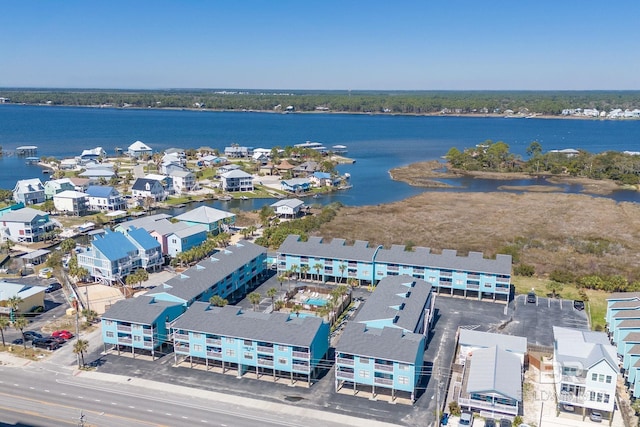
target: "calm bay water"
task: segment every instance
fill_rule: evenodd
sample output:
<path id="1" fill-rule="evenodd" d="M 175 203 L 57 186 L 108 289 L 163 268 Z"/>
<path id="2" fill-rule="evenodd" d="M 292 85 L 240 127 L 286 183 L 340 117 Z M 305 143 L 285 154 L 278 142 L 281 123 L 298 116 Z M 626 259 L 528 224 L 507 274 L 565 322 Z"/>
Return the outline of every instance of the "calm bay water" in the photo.
<path id="1" fill-rule="evenodd" d="M 327 146 L 339 144 L 348 145 L 348 156 L 356 160 L 356 164 L 339 166 L 340 172 L 350 172 L 354 188 L 313 200 L 322 203 L 340 201 L 347 205 L 356 206 L 393 202 L 426 191 L 495 191 L 499 185 L 526 185 L 540 182 L 528 181 L 502 181 L 463 179 L 450 182 L 459 187 L 454 190 L 436 190 L 416 188 L 391 180 L 387 172 L 392 168 L 423 160 L 439 159 L 453 146 L 462 149 L 473 146 L 488 139 L 505 141 L 514 153 L 526 158 L 525 149 L 534 140 L 539 141 L 545 150 L 568 148 L 584 149 L 590 152 L 638 150 L 640 146 L 640 121 L 612 121 L 437 117 L 390 116 L 331 114 L 278 114 L 247 112 L 216 112 L 157 110 L 138 110 L 0 105 L 0 146 L 10 151 L 21 145 L 38 145 L 38 156 L 69 157 L 79 155 L 83 149 L 101 146 L 111 155 L 117 147 L 125 149 L 134 141 L 141 140 L 158 152 L 170 147 L 196 148 L 206 146 L 222 150 L 231 143 L 266 148 L 298 144 L 308 140 L 321 142 Z M 12 189 L 18 179 L 37 177 L 48 179 L 37 166 L 25 165 L 24 159 L 8 156 L 0 159 L 0 188 Z M 621 201 L 640 202 L 639 192 L 621 190 L 608 197 Z M 234 202 L 218 205 L 225 207 L 258 208 L 267 201 Z M 579 192 L 581 187 L 565 186 L 565 192 Z"/>

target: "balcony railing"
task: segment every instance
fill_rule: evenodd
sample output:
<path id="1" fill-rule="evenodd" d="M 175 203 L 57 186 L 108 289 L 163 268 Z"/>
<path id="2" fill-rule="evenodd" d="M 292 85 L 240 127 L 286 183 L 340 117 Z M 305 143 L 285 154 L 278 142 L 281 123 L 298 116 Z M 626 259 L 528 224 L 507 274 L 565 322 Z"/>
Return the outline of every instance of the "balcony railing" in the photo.
<path id="1" fill-rule="evenodd" d="M 374 382 L 375 384 L 388 385 L 393 385 L 393 381 L 392 379 L 376 377 L 375 379 L 374 377 Z"/>
<path id="2" fill-rule="evenodd" d="M 517 406 L 506 405 L 497 403 L 493 404 L 490 402 L 483 401 L 465 398 L 458 398 L 458 404 L 463 407 L 470 406 L 477 409 L 514 415 L 518 415 L 518 410 Z"/>
<path id="3" fill-rule="evenodd" d="M 562 390 L 558 396 L 558 402 L 565 403 L 580 404 L 584 404 L 585 400 L 583 396 L 581 395 L 577 395 L 573 393 L 569 392 L 562 392 Z"/>
<path id="4" fill-rule="evenodd" d="M 467 289 L 471 289 L 475 290 L 479 289 L 479 285 L 477 284 L 467 284 Z"/>
<path id="5" fill-rule="evenodd" d="M 208 357 L 217 358 L 221 358 L 222 356 L 222 352 L 211 351 L 207 351 L 206 353 Z"/>
<path id="6" fill-rule="evenodd" d="M 274 361 L 272 360 L 260 358 L 258 358 L 258 364 L 266 366 L 272 366 L 274 365 Z"/>
<path id="7" fill-rule="evenodd" d="M 480 275 L 478 274 L 468 274 L 467 277 L 467 279 L 472 280 L 478 280 L 480 279 Z"/>
<path id="8" fill-rule="evenodd" d="M 132 339 L 130 338 L 125 338 L 119 337 L 118 340 L 118 344 L 131 345 L 132 343 Z"/>
<path id="9" fill-rule="evenodd" d="M 174 338 L 175 340 L 179 340 L 188 341 L 189 339 L 189 335 L 187 334 L 178 333 L 174 333 Z"/>
<path id="10" fill-rule="evenodd" d="M 335 372 L 337 372 L 337 377 L 339 378 L 352 379 L 354 378 L 354 374 L 353 372 L 341 371 L 339 370 Z"/>
<path id="11" fill-rule="evenodd" d="M 189 347 L 185 346 L 175 345 L 174 347 L 176 352 L 190 353 L 189 352 Z"/>
<path id="12" fill-rule="evenodd" d="M 272 354 L 274 351 L 273 347 L 263 346 L 257 346 L 257 351 L 259 352 Z"/>
<path id="13" fill-rule="evenodd" d="M 308 373 L 309 371 L 310 370 L 308 365 L 294 363 L 292 364 L 294 372 L 295 371 L 298 371 Z"/>
<path id="14" fill-rule="evenodd" d="M 126 332 L 131 332 L 132 329 L 131 326 L 119 325 L 121 324 L 117 325 L 117 331 Z"/>
<path id="15" fill-rule="evenodd" d="M 293 351 L 292 353 L 293 357 L 307 359 L 309 359 L 309 354 L 310 353 L 306 352 Z"/>
<path id="16" fill-rule="evenodd" d="M 152 329 L 144 328 L 143 331 L 143 335 L 149 336 L 153 335 L 153 331 Z"/>
<path id="17" fill-rule="evenodd" d="M 206 340 L 206 344 L 208 345 L 212 345 L 221 346 L 222 344 L 222 343 L 221 339 L 215 339 L 207 338 Z"/>
<path id="18" fill-rule="evenodd" d="M 338 364 L 347 365 L 353 366 L 354 364 L 355 363 L 353 359 L 343 358 L 339 358 L 341 357 L 337 358 L 337 362 Z"/>
<path id="19" fill-rule="evenodd" d="M 148 349 L 152 349 L 153 347 L 153 343 L 150 341 L 145 341 L 147 340 L 143 341 L 143 347 Z"/>
<path id="20" fill-rule="evenodd" d="M 567 375 L 562 375 L 561 379 L 561 383 L 570 384 L 576 384 L 585 385 L 586 383 L 586 378 L 581 376 Z"/>
<path id="21" fill-rule="evenodd" d="M 374 369 L 383 371 L 392 372 L 394 368 L 393 369 L 393 365 L 379 364 L 375 363 L 377 364 L 374 364 Z"/>

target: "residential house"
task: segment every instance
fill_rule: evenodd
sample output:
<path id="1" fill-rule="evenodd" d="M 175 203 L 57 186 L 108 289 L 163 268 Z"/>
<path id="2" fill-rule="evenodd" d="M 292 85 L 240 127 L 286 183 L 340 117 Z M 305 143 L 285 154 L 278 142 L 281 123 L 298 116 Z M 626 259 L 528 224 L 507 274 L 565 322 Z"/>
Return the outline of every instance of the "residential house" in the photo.
<path id="1" fill-rule="evenodd" d="M 443 250 L 441 254 L 432 254 L 429 248 L 416 247 L 407 252 L 405 245 L 393 245 L 388 249 L 382 246 L 372 247 L 366 241 L 356 241 L 351 245 L 346 245 L 344 239 L 334 239 L 326 244 L 321 237 L 310 237 L 305 243 L 296 235 L 289 235 L 278 249 L 277 267 L 279 274 L 289 271 L 292 265 L 309 267 L 310 273 L 322 276 L 322 281 L 343 281 L 350 278 L 356 279 L 360 285 L 374 285 L 385 277 L 405 274 L 429 282 L 438 293 L 458 296 L 508 301 L 510 296 L 511 256 L 499 254 L 493 259 L 485 259 L 481 253 L 471 252 L 466 256 L 458 256 L 455 250 Z"/>
<path id="2" fill-rule="evenodd" d="M 45 196 L 44 187 L 39 178 L 33 178 L 35 179 L 18 180 L 13 191 L 13 198 L 16 203 L 22 203 L 25 205 L 38 204 L 45 201 Z"/>
<path id="3" fill-rule="evenodd" d="M 406 397 L 414 403 L 423 372 L 423 358 L 427 336 L 431 327 L 435 298 L 432 292 L 432 286 L 423 280 L 404 275 L 383 279 L 352 321 L 347 324 L 336 347 L 335 354 L 335 391 L 352 391 L 354 395 L 367 396 L 375 399 L 378 394 L 389 393 L 392 401 L 399 397 Z"/>
<path id="4" fill-rule="evenodd" d="M 74 186 L 76 191 L 85 192 L 87 190 L 91 183 L 89 179 L 76 177 L 74 177 L 69 178 L 69 179 Z"/>
<path id="5" fill-rule="evenodd" d="M 115 188 L 110 186 L 89 186 L 86 192 L 88 195 L 89 209 L 93 211 L 106 211 L 108 212 L 122 210 L 126 210 L 126 202 Z"/>
<path id="6" fill-rule="evenodd" d="M 180 253 L 186 251 L 203 243 L 207 239 L 208 227 L 203 224 L 196 224 L 196 225 L 184 227 L 176 230 L 172 233 L 168 235 L 166 239 L 167 243 L 167 254 L 172 257 L 176 256 Z"/>
<path id="7" fill-rule="evenodd" d="M 195 174 L 189 170 L 178 170 L 173 169 L 168 173 L 172 179 L 173 183 L 173 188 L 176 193 L 186 193 L 194 190 L 196 186 L 196 181 Z"/>
<path id="8" fill-rule="evenodd" d="M 456 381 L 461 383 L 454 398 L 462 408 L 482 414 L 489 414 L 494 418 L 499 417 L 513 418 L 521 413 L 522 399 L 523 368 L 527 349 L 527 341 L 525 337 L 512 336 L 467 329 L 458 329 L 458 350 L 456 364 L 462 367 L 462 372 Z"/>
<path id="9" fill-rule="evenodd" d="M 334 180 L 330 173 L 322 172 L 314 172 L 309 178 L 312 185 L 316 187 L 329 187 L 334 185 Z"/>
<path id="10" fill-rule="evenodd" d="M 88 162 L 97 162 L 100 158 L 105 158 L 107 155 L 106 151 L 101 147 L 95 147 L 97 148 L 83 150 L 81 154 L 78 159 L 80 164 L 84 164 Z"/>
<path id="11" fill-rule="evenodd" d="M 309 191 L 311 187 L 311 181 L 307 178 L 291 178 L 293 179 L 281 180 L 281 186 L 282 190 L 294 193 L 301 193 Z"/>
<path id="12" fill-rule="evenodd" d="M 610 345 L 607 335 L 602 332 L 595 332 L 554 326 L 554 374 L 557 400 L 560 405 L 566 404 L 571 405 L 584 417 L 588 416 L 592 410 L 600 412 L 608 419 L 613 416 L 616 398 L 616 389 L 618 370 L 615 348 Z"/>
<path id="13" fill-rule="evenodd" d="M 78 166 L 78 159 L 74 158 L 70 158 L 66 159 L 62 159 L 59 164 L 59 169 L 62 170 L 73 170 L 77 168 Z"/>
<path id="14" fill-rule="evenodd" d="M 132 157 L 139 158 L 146 156 L 152 156 L 152 148 L 147 145 L 141 141 L 136 141 L 128 147 L 127 154 Z"/>
<path id="15" fill-rule="evenodd" d="M 89 183 L 97 184 L 103 181 L 108 181 L 115 176 L 115 172 L 111 169 L 107 168 L 89 168 L 82 172 L 78 176 L 82 178 L 86 178 L 91 182 Z"/>
<path id="16" fill-rule="evenodd" d="M 270 205 L 274 210 L 277 216 L 287 218 L 295 218 L 299 215 L 301 210 L 304 206 L 304 202 L 298 199 L 282 199 Z"/>
<path id="17" fill-rule="evenodd" d="M 157 180 L 153 179 L 143 178 L 137 178 L 132 187 L 132 198 L 143 199 L 150 198 L 157 202 L 165 200 L 166 196 L 165 190 L 161 182 Z"/>
<path id="18" fill-rule="evenodd" d="M 166 195 L 174 194 L 174 187 L 173 180 L 170 176 L 159 174 L 148 174 L 144 176 L 145 179 L 156 180 L 161 183 L 163 188 Z"/>
<path id="19" fill-rule="evenodd" d="M 217 234 L 228 231 L 228 226 L 235 223 L 236 215 L 231 213 L 206 206 L 200 206 L 175 217 L 176 220 L 183 222 L 191 226 L 199 224 L 205 225 L 210 233 Z"/>
<path id="20" fill-rule="evenodd" d="M 306 161 L 296 166 L 292 169 L 295 176 L 308 177 L 318 170 L 319 166 L 317 162 L 313 161 Z"/>
<path id="21" fill-rule="evenodd" d="M 139 268 L 154 270 L 160 267 L 163 261 L 159 243 L 143 229 L 136 229 L 131 227 L 126 234 L 107 230 L 101 235 L 95 235 L 90 248 L 78 254 L 78 265 L 87 269 L 89 275 L 96 280 L 106 284 L 123 283 L 125 278 Z"/>
<path id="22" fill-rule="evenodd" d="M 259 174 L 272 176 L 277 170 L 271 161 L 269 161 L 265 163 L 260 165 L 259 170 Z"/>
<path id="23" fill-rule="evenodd" d="M 15 283 L 2 280 L 0 282 L 0 308 L 6 308 L 5 312 L 9 314 L 11 309 L 7 305 L 7 301 L 13 297 L 19 297 L 20 301 L 17 308 L 17 313 L 26 313 L 32 308 L 38 306 L 44 306 L 44 301 L 45 287 Z"/>
<path id="24" fill-rule="evenodd" d="M 69 178 L 63 178 L 45 182 L 44 187 L 45 198 L 50 200 L 53 199 L 53 196 L 63 191 L 69 190 L 76 191 L 75 186 Z"/>
<path id="25" fill-rule="evenodd" d="M 218 367 L 223 371 L 235 370 L 239 379 L 252 370 L 257 377 L 264 376 L 272 376 L 275 382 L 280 378 L 287 378 L 293 386 L 296 380 L 305 380 L 310 384 L 327 366 L 323 362 L 329 347 L 329 325 L 321 319 L 315 316 L 299 317 L 294 314 L 277 312 L 261 313 L 242 309 L 234 306 L 214 307 L 204 302 L 195 302 L 185 313 L 172 323 L 176 364 L 188 360 L 192 367 L 194 362 L 205 365 L 207 370 Z"/>
<path id="26" fill-rule="evenodd" d="M 225 147 L 224 152 L 225 157 L 232 158 L 250 158 L 253 154 L 253 147 L 249 147 L 233 145 L 228 147 Z"/>
<path id="27" fill-rule="evenodd" d="M 43 241 L 48 233 L 52 232 L 57 225 L 49 219 L 49 215 L 45 212 L 27 207 L 20 209 L 11 211 L 4 214 L 0 219 L 2 240 L 10 239 L 15 242 L 22 242 L 31 243 Z"/>
<path id="28" fill-rule="evenodd" d="M 150 354 L 154 360 L 156 352 L 169 342 L 170 331 L 168 322 L 174 320 L 187 309 L 184 305 L 176 302 L 160 300 L 146 295 L 142 295 L 138 297 L 118 301 L 108 309 L 101 317 L 102 338 L 105 352 L 111 349 L 117 350 L 119 356 L 122 351 L 130 352 L 135 359 L 136 354 Z"/>
<path id="29" fill-rule="evenodd" d="M 87 194 L 73 190 L 66 190 L 52 196 L 55 208 L 58 212 L 62 212 L 78 216 L 83 216 L 87 214 L 89 209 L 88 196 Z"/>
<path id="30" fill-rule="evenodd" d="M 217 174 L 220 175 L 224 174 L 228 172 L 239 170 L 241 170 L 240 166 L 236 164 L 228 164 L 220 166 L 217 170 Z"/>
<path id="31" fill-rule="evenodd" d="M 275 167 L 278 171 L 280 175 L 284 175 L 290 172 L 294 169 L 295 166 L 290 163 L 285 159 L 285 160 L 280 161 L 282 162 Z"/>
<path id="32" fill-rule="evenodd" d="M 254 191 L 253 182 L 253 176 L 241 170 L 235 170 L 233 171 L 227 172 L 221 175 L 222 187 L 223 190 L 228 192 L 241 191 Z"/>

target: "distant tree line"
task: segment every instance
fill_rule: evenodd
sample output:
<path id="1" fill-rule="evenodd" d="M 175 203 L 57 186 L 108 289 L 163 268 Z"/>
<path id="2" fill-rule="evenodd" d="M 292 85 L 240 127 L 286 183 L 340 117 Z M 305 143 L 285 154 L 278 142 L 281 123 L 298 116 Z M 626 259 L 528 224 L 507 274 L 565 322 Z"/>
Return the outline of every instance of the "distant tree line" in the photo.
<path id="1" fill-rule="evenodd" d="M 595 154 L 579 149 L 576 153 L 554 152 L 543 153 L 542 145 L 536 141 L 532 142 L 527 149 L 528 160 L 524 161 L 519 155 L 514 154 L 509 151 L 509 145 L 502 141 L 495 142 L 488 140 L 474 147 L 467 148 L 462 151 L 454 147 L 449 150 L 445 156 L 452 168 L 468 171 L 521 172 L 536 174 L 566 175 L 594 179 L 611 179 L 621 184 L 636 185 L 640 183 L 640 155 L 611 151 Z"/>
<path id="2" fill-rule="evenodd" d="M 10 103 L 38 104 L 76 106 L 102 106 L 148 108 L 198 108 L 216 110 L 238 110 L 285 111 L 289 105 L 296 111 L 304 112 L 315 111 L 319 106 L 323 111 L 361 113 L 428 114 L 438 113 L 444 110 L 459 114 L 471 114 L 502 113 L 507 110 L 550 115 L 560 115 L 563 109 L 578 108 L 594 108 L 601 110 L 640 108 L 640 91 L 417 91 L 291 91 L 283 93 L 256 91 L 231 92 L 212 90 L 123 91 L 113 90 L 50 90 L 0 89 L 0 97 L 10 98 Z"/>

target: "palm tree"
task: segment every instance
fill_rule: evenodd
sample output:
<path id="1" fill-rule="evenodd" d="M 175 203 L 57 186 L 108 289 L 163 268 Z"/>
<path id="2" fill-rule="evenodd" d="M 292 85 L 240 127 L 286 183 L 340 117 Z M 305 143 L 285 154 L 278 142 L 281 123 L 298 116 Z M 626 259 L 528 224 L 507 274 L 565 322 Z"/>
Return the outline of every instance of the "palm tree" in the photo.
<path id="1" fill-rule="evenodd" d="M 301 278 L 306 278 L 306 276 L 308 273 L 310 269 L 311 268 L 307 265 L 302 265 L 300 268 Z"/>
<path id="2" fill-rule="evenodd" d="M 5 342 L 4 331 L 9 327 L 11 323 L 9 319 L 9 318 L 3 316 L 1 317 L 0 318 L 0 332 L 2 339 L 2 343 L 3 347 L 6 346 Z"/>
<path id="3" fill-rule="evenodd" d="M 272 310 L 275 310 L 275 296 L 276 296 L 278 291 L 277 290 L 275 287 L 272 287 L 267 290 L 267 296 L 271 298 L 272 302 Z"/>
<path id="4" fill-rule="evenodd" d="M 14 295 L 7 300 L 7 304 L 11 309 L 11 311 L 10 316 L 12 321 L 15 320 L 15 315 L 17 311 L 18 313 L 19 306 L 23 301 L 21 297 Z"/>
<path id="5" fill-rule="evenodd" d="M 211 304 L 218 307 L 223 307 L 227 305 L 229 301 L 223 298 L 218 295 L 215 295 L 211 297 L 209 301 L 210 303 Z"/>
<path id="6" fill-rule="evenodd" d="M 302 306 L 299 304 L 294 304 L 291 309 L 291 312 L 295 312 L 298 317 L 299 317 L 300 311 L 302 310 Z"/>
<path id="7" fill-rule="evenodd" d="M 320 281 L 320 271 L 323 267 L 324 266 L 320 263 L 317 263 L 313 265 L 313 269 L 316 271 L 317 277 L 317 281 Z"/>
<path id="8" fill-rule="evenodd" d="M 358 285 L 358 280 L 354 277 L 349 277 L 347 280 L 347 284 L 352 287 L 357 287 Z"/>
<path id="9" fill-rule="evenodd" d="M 82 310 L 81 314 L 85 317 L 87 324 L 93 323 L 97 318 L 99 314 L 95 311 L 90 309 L 85 309 L 83 310 Z"/>
<path id="10" fill-rule="evenodd" d="M 283 308 L 285 307 L 286 303 L 282 300 L 278 300 L 276 301 L 275 302 L 274 309 L 275 311 L 279 311 Z"/>
<path id="11" fill-rule="evenodd" d="M 326 317 L 327 317 L 330 311 L 330 310 L 326 305 L 318 308 L 318 309 L 316 312 L 320 317 L 324 319 Z"/>
<path id="12" fill-rule="evenodd" d="M 261 294 L 257 292 L 253 292 L 248 295 L 249 300 L 253 306 L 253 310 L 256 311 L 258 310 L 256 309 L 260 302 L 262 298 Z"/>
<path id="13" fill-rule="evenodd" d="M 27 341 L 24 335 L 24 328 L 28 326 L 29 322 L 25 317 L 21 316 L 20 317 L 14 320 L 13 323 L 13 327 L 18 330 L 19 330 L 22 336 L 24 349 L 26 350 L 26 341 Z"/>
<path id="14" fill-rule="evenodd" d="M 73 349 L 73 353 L 78 355 L 79 353 L 81 360 L 82 363 L 80 365 L 80 360 L 78 360 L 78 368 L 82 368 L 85 364 L 84 359 L 84 353 L 88 351 L 89 346 L 89 342 L 87 340 L 79 339 L 74 343 Z"/>
<path id="15" fill-rule="evenodd" d="M 281 288 L 283 283 L 283 282 L 287 280 L 287 276 L 285 274 L 282 274 L 278 275 L 277 279 L 280 284 Z"/>
<path id="16" fill-rule="evenodd" d="M 342 263 L 343 264 L 340 264 L 338 268 L 340 272 L 341 278 L 341 283 L 344 276 L 344 271 L 345 271 L 347 267 L 346 264 Z"/>

